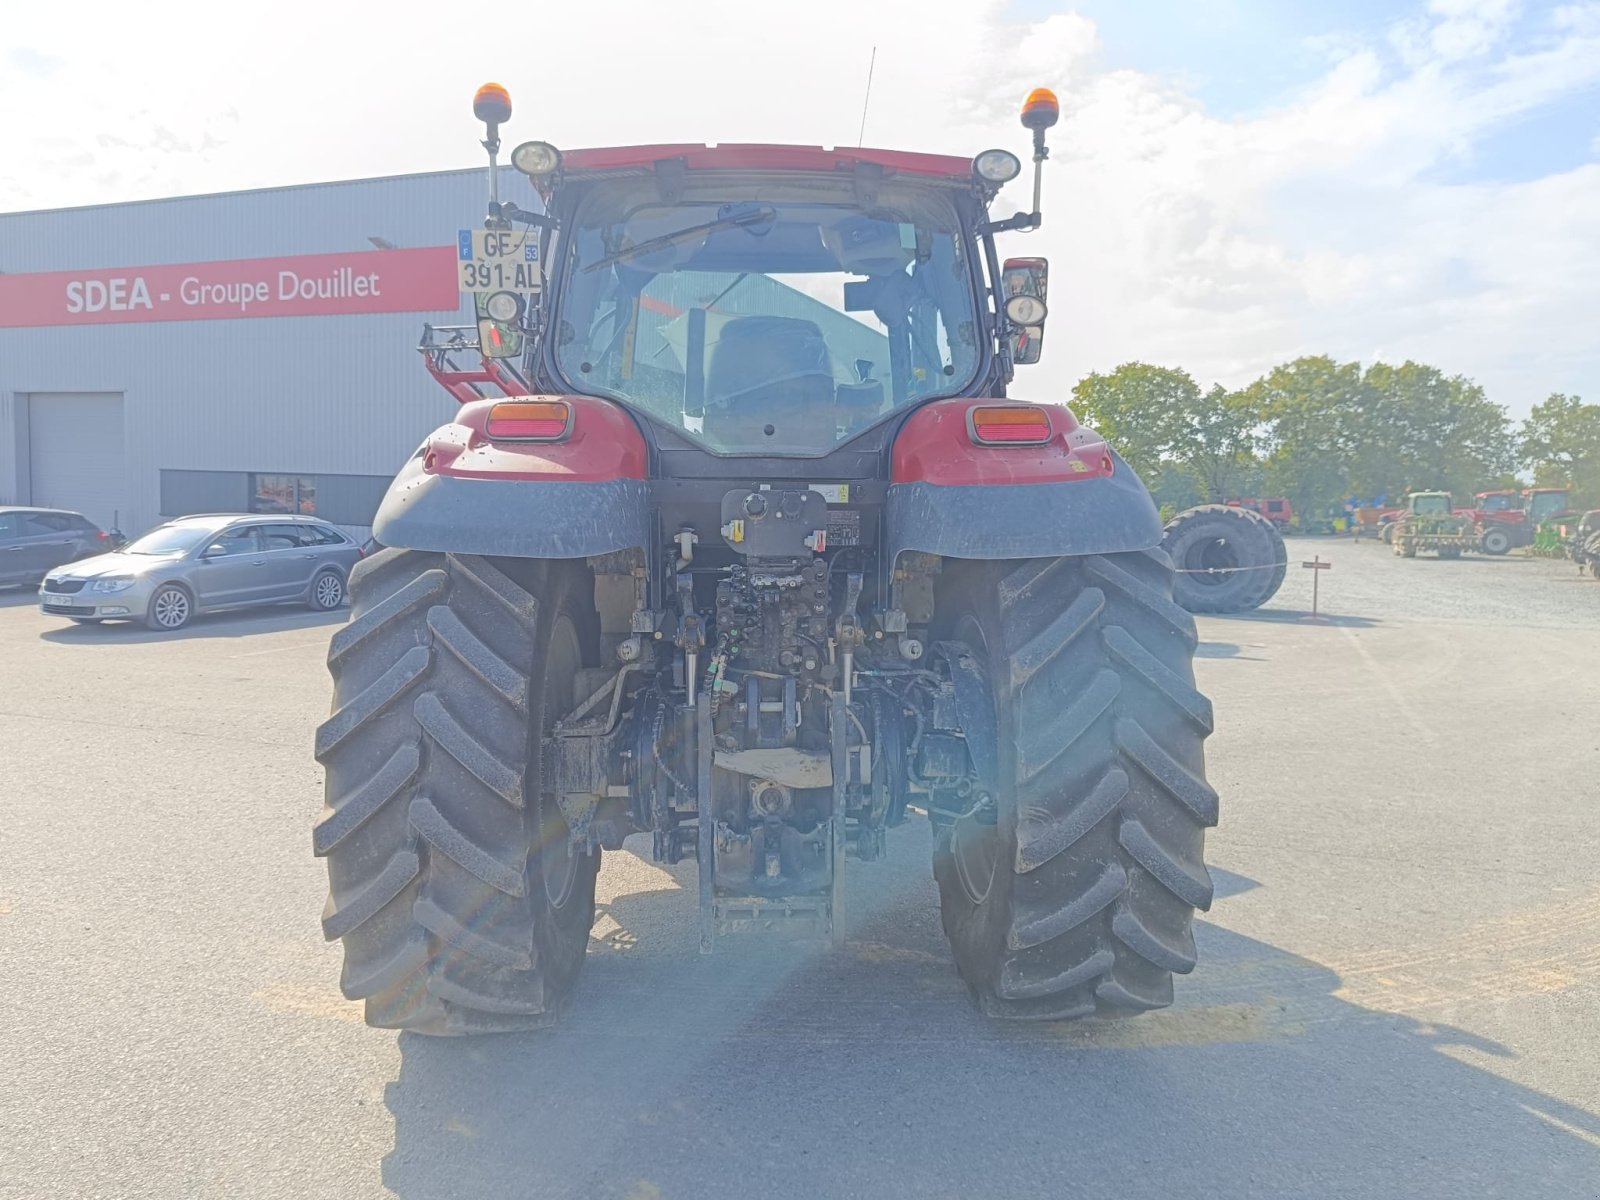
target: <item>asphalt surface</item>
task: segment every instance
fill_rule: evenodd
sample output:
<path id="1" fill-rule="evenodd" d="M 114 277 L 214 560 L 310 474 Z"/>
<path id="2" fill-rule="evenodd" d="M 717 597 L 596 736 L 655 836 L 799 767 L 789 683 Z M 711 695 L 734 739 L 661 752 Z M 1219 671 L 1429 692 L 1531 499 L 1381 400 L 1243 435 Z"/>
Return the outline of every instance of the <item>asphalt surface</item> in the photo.
<path id="1" fill-rule="evenodd" d="M 308 834 L 322 798 L 311 733 L 329 704 L 323 649 L 341 618 L 285 610 L 201 621 L 183 636 L 72 627 L 37 613 L 27 595 L 0 594 L 0 1197 L 945 1197 L 1595 1197 L 1600 1190 L 1600 586 L 1560 564 L 1530 560 L 1400 561 L 1378 546 L 1305 539 L 1290 543 L 1291 563 L 1320 554 L 1322 622 L 1308 619 L 1311 572 L 1294 568 L 1274 606 L 1248 618 L 1204 618 L 1198 673 L 1219 714 L 1208 757 L 1224 815 L 1208 846 L 1220 898 L 1197 930 L 1202 961 L 1169 1010 L 1127 1022 L 1053 1027 L 994 1027 L 971 1010 L 940 935 L 924 826 L 896 830 L 887 863 L 851 865 L 852 937 L 844 952 L 739 940 L 696 954 L 692 868 L 652 866 L 642 838 L 605 861 L 598 923 L 573 1014 L 556 1032 L 441 1041 L 368 1029 L 336 989 L 340 952 L 319 936 L 325 879 Z"/>

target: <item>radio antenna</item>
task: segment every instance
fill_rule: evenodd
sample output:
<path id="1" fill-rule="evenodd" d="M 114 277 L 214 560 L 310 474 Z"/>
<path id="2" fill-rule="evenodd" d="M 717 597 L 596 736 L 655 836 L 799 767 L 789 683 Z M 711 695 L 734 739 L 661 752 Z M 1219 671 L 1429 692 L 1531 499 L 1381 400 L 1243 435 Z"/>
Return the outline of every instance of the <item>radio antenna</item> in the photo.
<path id="1" fill-rule="evenodd" d="M 863 104 L 863 108 L 858 139 L 858 149 L 864 144 L 864 134 L 870 100 L 872 81 L 875 67 L 876 45 L 872 49 Z"/>

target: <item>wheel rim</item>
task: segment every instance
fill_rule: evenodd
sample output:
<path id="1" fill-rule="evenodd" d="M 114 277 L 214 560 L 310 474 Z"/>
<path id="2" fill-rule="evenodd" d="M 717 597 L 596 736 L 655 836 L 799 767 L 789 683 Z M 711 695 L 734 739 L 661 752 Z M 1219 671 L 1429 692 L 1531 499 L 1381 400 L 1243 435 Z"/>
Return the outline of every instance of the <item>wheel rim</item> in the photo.
<path id="1" fill-rule="evenodd" d="M 998 820 L 984 823 L 971 813 L 956 819 L 951 828 L 950 851 L 958 880 L 969 901 L 974 905 L 981 905 L 992 891 L 999 871 L 1002 839 Z M 960 619 L 955 630 L 956 638 L 973 649 L 986 678 L 988 655 L 981 628 L 976 619 L 969 615 Z"/>
<path id="2" fill-rule="evenodd" d="M 541 875 L 548 905 L 555 910 L 563 909 L 574 894 L 581 858 L 573 850 L 568 826 L 555 794 L 541 792 L 538 837 Z M 557 617 L 552 628 L 546 656 L 543 707 L 543 733 L 548 735 L 557 720 L 573 707 L 577 672 L 582 667 L 577 633 L 570 619 L 563 614 Z"/>
<path id="3" fill-rule="evenodd" d="M 322 577 L 317 586 L 316 596 L 320 605 L 325 608 L 334 608 L 342 598 L 342 584 L 337 576 L 329 574 Z"/>
<path id="4" fill-rule="evenodd" d="M 157 595 L 154 604 L 154 611 L 157 624 L 165 628 L 175 628 L 182 625 L 189 617 L 189 602 L 185 593 L 178 589 L 172 588 L 163 591 Z"/>

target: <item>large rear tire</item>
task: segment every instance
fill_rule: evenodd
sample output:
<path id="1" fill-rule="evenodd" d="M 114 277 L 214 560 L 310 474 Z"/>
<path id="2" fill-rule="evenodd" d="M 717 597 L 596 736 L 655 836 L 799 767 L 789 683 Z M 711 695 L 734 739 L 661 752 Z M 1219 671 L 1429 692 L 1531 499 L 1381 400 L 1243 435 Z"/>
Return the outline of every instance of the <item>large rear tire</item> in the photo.
<path id="1" fill-rule="evenodd" d="M 558 803 L 540 790 L 539 751 L 543 730 L 572 707 L 576 676 L 593 641 L 582 567 L 557 562 L 497 559 L 387 549 L 358 563 L 351 577 L 352 617 L 330 642 L 329 663 L 335 685 L 333 714 L 317 732 L 316 755 L 326 768 L 326 807 L 314 831 L 314 850 L 329 860 L 330 896 L 322 921 L 326 937 L 344 942 L 343 992 L 365 1002 L 368 1024 L 434 1034 L 493 1032 L 547 1026 L 568 1001 L 588 946 L 599 854 L 572 853 Z"/>
<path id="2" fill-rule="evenodd" d="M 1483 531 L 1480 537 L 1480 548 L 1483 553 L 1492 556 L 1502 556 L 1508 553 L 1512 546 L 1512 539 L 1508 530 L 1491 525 Z"/>
<path id="3" fill-rule="evenodd" d="M 996 811 L 964 816 L 938 828 L 935 863 L 943 921 L 959 971 L 985 1013 L 1005 1018 L 1052 1019 L 1143 1011 L 1172 1003 L 1172 975 L 1194 968 L 1193 912 L 1210 906 L 1214 888 L 1203 862 L 1204 830 L 1217 821 L 1217 796 L 1204 779 L 1203 739 L 1212 731 L 1211 705 L 1193 686 L 1192 660 L 1197 638 L 1192 617 L 1171 600 L 1173 572 L 1166 554 L 1156 550 L 1122 555 L 955 564 L 942 579 L 939 611 L 943 636 L 964 642 L 987 666 L 997 714 L 999 794 Z"/>
<path id="4" fill-rule="evenodd" d="M 1255 609 L 1275 595 L 1285 576 L 1287 555 L 1282 536 L 1269 520 L 1250 510 L 1235 506 L 1212 504 L 1195 507 L 1177 515 L 1165 527 L 1162 545 L 1178 571 L 1173 587 L 1174 598 L 1183 608 L 1196 613 L 1230 613 Z"/>

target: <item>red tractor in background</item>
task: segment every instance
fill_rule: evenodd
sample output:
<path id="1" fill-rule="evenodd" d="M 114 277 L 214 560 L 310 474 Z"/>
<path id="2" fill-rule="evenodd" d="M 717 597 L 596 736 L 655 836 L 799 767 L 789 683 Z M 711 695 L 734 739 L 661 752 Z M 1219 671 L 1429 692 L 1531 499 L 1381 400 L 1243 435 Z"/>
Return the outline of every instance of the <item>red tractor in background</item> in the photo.
<path id="1" fill-rule="evenodd" d="M 461 290 L 474 294 L 477 326 L 424 332 L 427 365 L 463 404 L 404 464 L 374 519 L 379 550 L 351 574 L 352 619 L 331 640 L 334 710 L 316 734 L 328 802 L 313 834 L 331 881 L 322 929 L 344 945 L 343 989 L 376 1025 L 444 1035 L 547 1025 L 570 999 L 590 939 L 600 854 L 643 832 L 658 862 L 697 861 L 701 952 L 726 933 L 787 930 L 842 942 L 845 863 L 881 860 L 912 806 L 928 815 L 943 923 L 957 968 L 984 1013 L 1025 1021 L 1132 1013 L 1172 1003 L 1172 976 L 1196 966 L 1192 916 L 1213 899 L 1202 843 L 1218 812 L 1202 754 L 1213 711 L 1194 685 L 1195 622 L 1173 599 L 1174 570 L 1150 493 L 1114 449 L 1059 404 L 1009 398 L 1015 368 L 1039 359 L 1046 308 L 1044 260 L 999 258 L 995 235 L 1037 229 L 1045 134 L 1059 113 L 1052 93 L 1034 91 L 1021 114 L 1033 137 L 1033 211 L 996 219 L 988 207 L 1023 164 L 1005 149 L 965 158 L 879 149 L 677 144 L 570 151 L 526 141 L 510 157 L 542 202 L 534 212 L 499 199 L 495 157 L 511 100 L 490 84 L 474 100 L 491 160 L 488 220 L 457 235 Z"/>
<path id="2" fill-rule="evenodd" d="M 1474 507 L 1456 511 L 1473 522 L 1479 537 L 1479 544 L 1484 553 L 1497 556 L 1507 554 L 1511 549 L 1534 545 L 1539 524 L 1570 511 L 1569 488 L 1528 488 L 1521 491 L 1499 490 L 1476 493 Z"/>

